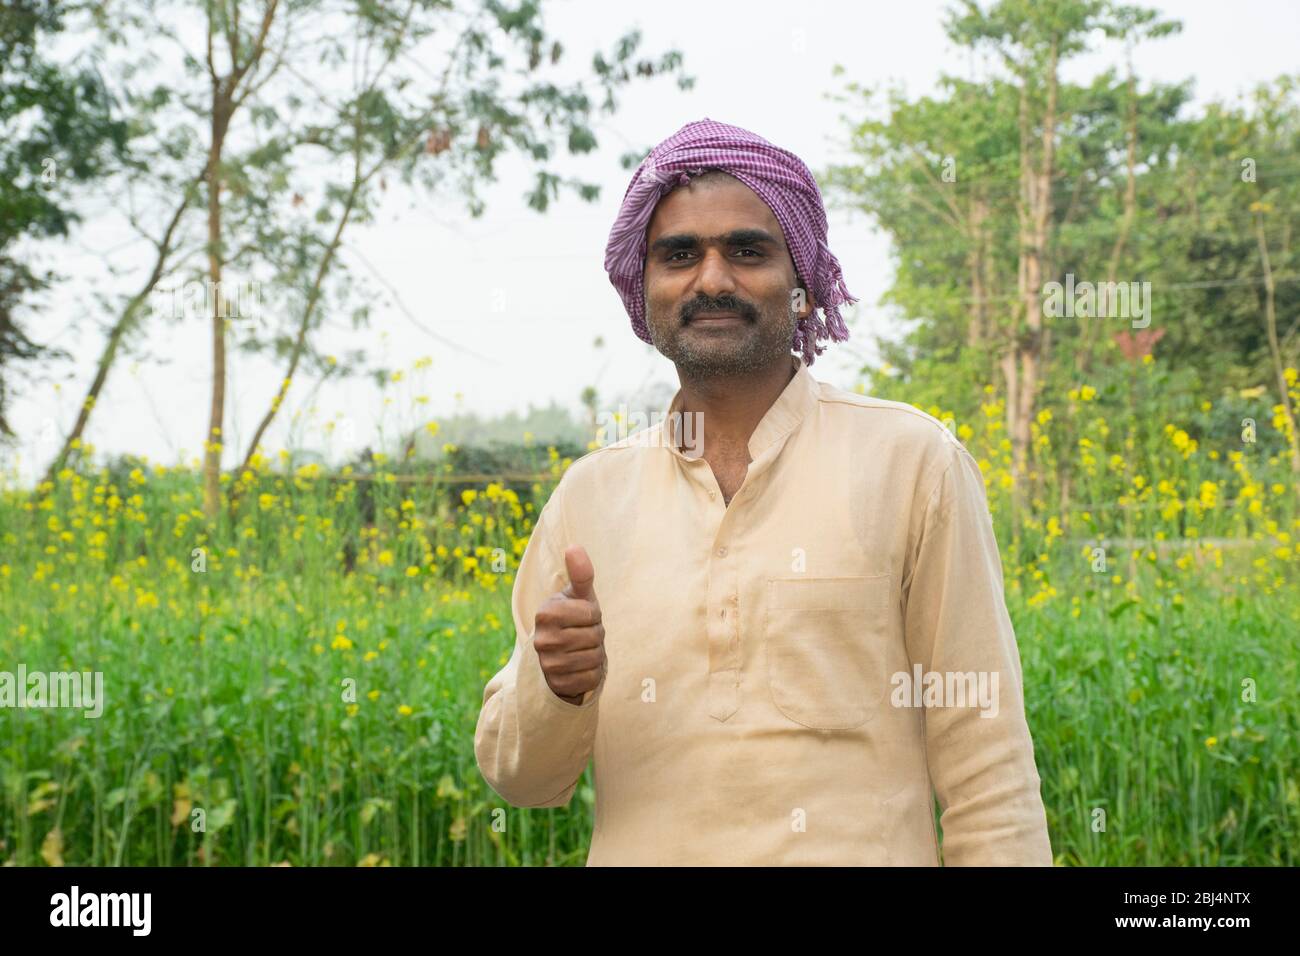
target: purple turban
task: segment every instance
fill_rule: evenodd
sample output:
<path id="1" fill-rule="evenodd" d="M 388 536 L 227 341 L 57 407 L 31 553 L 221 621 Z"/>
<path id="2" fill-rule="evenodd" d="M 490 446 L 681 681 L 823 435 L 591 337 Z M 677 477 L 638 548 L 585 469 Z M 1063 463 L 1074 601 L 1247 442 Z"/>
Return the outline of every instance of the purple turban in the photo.
<path id="1" fill-rule="evenodd" d="M 809 366 L 824 350 L 815 340 L 845 341 L 849 336 L 838 306 L 856 301 L 844 284 L 840 264 L 827 245 L 828 222 L 821 193 L 808 167 L 798 157 L 751 132 L 707 119 L 691 122 L 655 147 L 634 173 L 606 246 L 605 267 L 629 314 L 635 334 L 649 344 L 651 340 L 644 313 L 644 274 L 647 228 L 658 201 L 671 190 L 707 169 L 720 169 L 749 187 L 770 207 L 781 228 L 800 280 L 809 288 L 825 318 L 820 320 L 815 312 L 797 322 L 792 344 Z"/>

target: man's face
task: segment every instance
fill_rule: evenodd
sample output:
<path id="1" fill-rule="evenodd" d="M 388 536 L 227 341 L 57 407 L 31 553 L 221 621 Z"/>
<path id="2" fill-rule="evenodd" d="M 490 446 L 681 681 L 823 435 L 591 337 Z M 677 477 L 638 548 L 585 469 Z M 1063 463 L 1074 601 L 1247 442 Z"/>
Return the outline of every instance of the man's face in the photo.
<path id="1" fill-rule="evenodd" d="M 779 224 L 769 207 L 748 187 L 730 176 L 714 174 L 674 189 L 659 201 L 647 228 L 647 255 L 644 278 L 647 323 L 654 346 L 685 373 L 697 377 L 744 375 L 768 368 L 789 354 L 798 315 L 791 303 L 797 276 Z"/>

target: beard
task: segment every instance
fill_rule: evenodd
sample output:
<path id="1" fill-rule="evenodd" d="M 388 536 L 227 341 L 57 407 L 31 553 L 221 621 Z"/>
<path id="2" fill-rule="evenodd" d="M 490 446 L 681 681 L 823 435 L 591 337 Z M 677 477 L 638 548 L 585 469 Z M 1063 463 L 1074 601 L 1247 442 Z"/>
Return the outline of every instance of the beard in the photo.
<path id="1" fill-rule="evenodd" d="M 769 368 L 791 354 L 797 316 L 791 296 L 785 296 L 782 304 L 762 310 L 748 301 L 726 295 L 714 298 L 699 296 L 675 310 L 650 311 L 648 299 L 646 305 L 647 324 L 652 342 L 657 350 L 677 366 L 681 374 L 694 378 L 744 377 Z M 696 327 L 691 321 L 698 314 L 707 312 L 734 312 L 741 317 L 742 322 L 715 328 Z"/>

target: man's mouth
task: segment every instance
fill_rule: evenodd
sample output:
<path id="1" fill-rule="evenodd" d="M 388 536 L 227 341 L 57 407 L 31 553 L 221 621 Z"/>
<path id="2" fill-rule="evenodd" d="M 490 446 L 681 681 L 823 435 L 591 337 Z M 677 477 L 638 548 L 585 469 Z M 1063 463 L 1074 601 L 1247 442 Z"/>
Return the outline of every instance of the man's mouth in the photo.
<path id="1" fill-rule="evenodd" d="M 734 312 L 701 312 L 692 317 L 687 324 L 694 325 L 722 325 L 743 323 L 746 319 L 738 313 Z"/>

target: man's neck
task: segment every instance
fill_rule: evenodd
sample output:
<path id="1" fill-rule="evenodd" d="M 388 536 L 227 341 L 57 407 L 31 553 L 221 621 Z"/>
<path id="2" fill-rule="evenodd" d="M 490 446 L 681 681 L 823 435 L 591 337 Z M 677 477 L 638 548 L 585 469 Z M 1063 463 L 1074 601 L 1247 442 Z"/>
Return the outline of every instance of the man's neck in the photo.
<path id="1" fill-rule="evenodd" d="M 740 377 L 688 377 L 678 369 L 682 395 L 680 409 L 683 414 L 701 413 L 703 448 L 723 453 L 747 451 L 748 442 L 758 424 L 798 372 L 792 356 L 787 356 L 767 369 Z"/>

